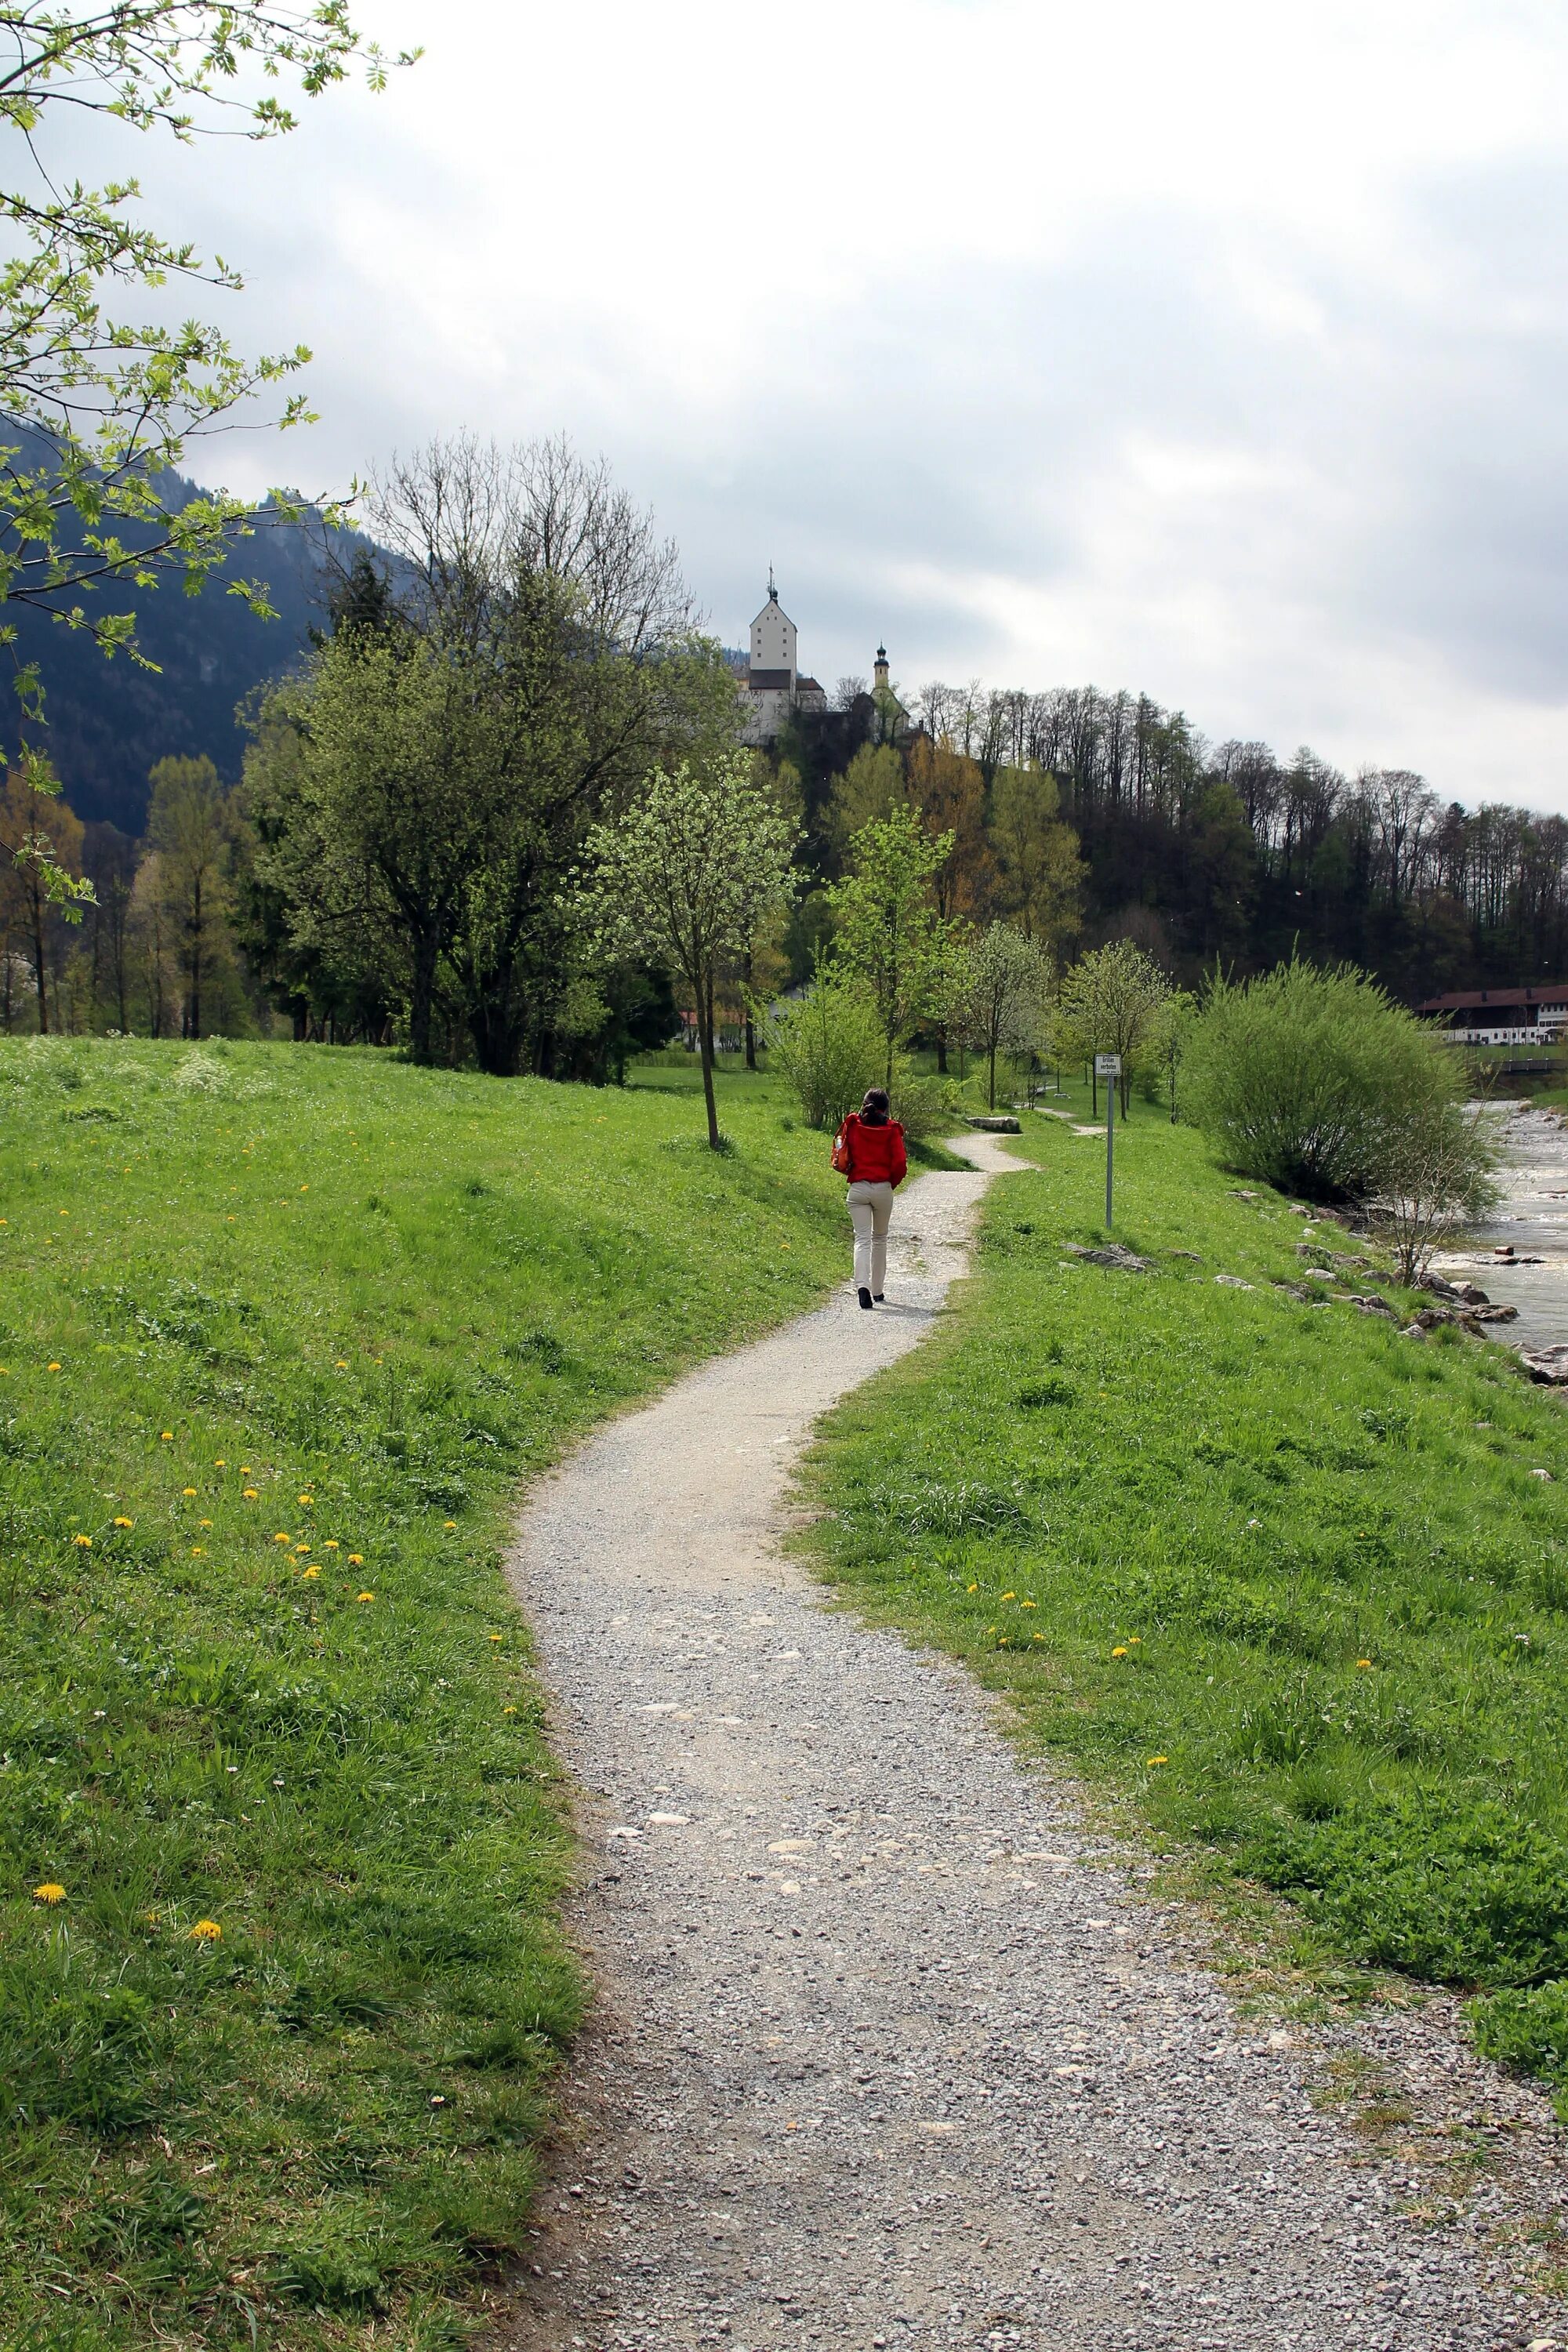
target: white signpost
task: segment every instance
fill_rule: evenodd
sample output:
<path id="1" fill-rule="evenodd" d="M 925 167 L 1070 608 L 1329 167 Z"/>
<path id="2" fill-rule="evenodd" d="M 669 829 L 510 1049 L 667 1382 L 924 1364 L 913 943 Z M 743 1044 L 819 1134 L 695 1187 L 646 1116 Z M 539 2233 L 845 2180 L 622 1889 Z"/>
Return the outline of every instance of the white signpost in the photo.
<path id="1" fill-rule="evenodd" d="M 1094 1055 L 1096 1076 L 1107 1080 L 1107 1147 L 1105 1228 L 1109 1236 L 1112 1227 L 1113 1205 L 1113 1144 L 1116 1086 L 1121 1073 L 1121 1062 L 1120 1055 L 1105 1053 Z"/>

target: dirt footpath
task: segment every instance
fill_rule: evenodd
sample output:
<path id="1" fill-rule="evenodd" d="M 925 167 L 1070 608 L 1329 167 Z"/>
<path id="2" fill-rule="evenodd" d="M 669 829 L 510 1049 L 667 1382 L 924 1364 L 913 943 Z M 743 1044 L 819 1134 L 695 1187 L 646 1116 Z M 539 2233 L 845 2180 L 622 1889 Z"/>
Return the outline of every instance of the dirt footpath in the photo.
<path id="1" fill-rule="evenodd" d="M 1142 1865 L 1098 1849 L 1066 1792 L 1007 1748 L 982 1694 L 957 1670 L 833 1610 L 775 1548 L 787 1476 L 814 1420 L 845 1391 L 919 1341 L 940 1308 L 989 1173 L 1016 1164 L 975 1139 L 976 1175 L 926 1175 L 899 1195 L 887 1308 L 862 1314 L 852 1296 L 683 1381 L 653 1405 L 605 1429 L 533 1496 L 510 1564 L 553 1696 L 557 1748 L 581 1782 L 585 1876 L 573 1922 L 602 1996 L 578 2059 L 523 2300 L 497 2340 L 521 2352 L 658 2352 L 1021 2347 L 1048 2352 L 1500 2352 L 1568 2338 L 1550 2310 L 1514 2293 L 1494 2244 L 1504 2205 L 1483 2168 L 1436 2226 L 1408 2212 L 1431 2197 L 1404 2150 L 1369 2146 L 1317 2101 L 1321 2055 L 1237 2014 L 1195 1956 L 1187 1921 L 1142 1891 Z M 1459 2048 L 1443 2017 L 1369 2025 L 1380 2063 L 1523 2148 L 1542 2201 L 1561 2195 L 1562 2139 L 1535 2091 L 1506 2084 Z"/>

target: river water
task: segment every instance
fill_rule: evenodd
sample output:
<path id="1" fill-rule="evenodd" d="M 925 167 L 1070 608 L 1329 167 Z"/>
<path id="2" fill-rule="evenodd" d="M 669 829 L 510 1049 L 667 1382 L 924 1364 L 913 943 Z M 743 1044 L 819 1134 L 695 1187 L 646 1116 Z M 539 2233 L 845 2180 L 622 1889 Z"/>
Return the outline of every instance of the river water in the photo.
<path id="1" fill-rule="evenodd" d="M 1503 1158 L 1498 1172 L 1502 1195 L 1495 1211 L 1464 1243 L 1435 1259 L 1435 1270 L 1453 1279 L 1464 1276 L 1482 1286 L 1495 1303 L 1516 1306 L 1519 1320 L 1496 1329 L 1496 1338 L 1531 1350 L 1568 1343 L 1568 1130 L 1556 1113 L 1523 1102 L 1487 1106 L 1480 1115 L 1499 1120 Z M 1494 1254 L 1510 1244 L 1518 1262 L 1510 1265 Z"/>

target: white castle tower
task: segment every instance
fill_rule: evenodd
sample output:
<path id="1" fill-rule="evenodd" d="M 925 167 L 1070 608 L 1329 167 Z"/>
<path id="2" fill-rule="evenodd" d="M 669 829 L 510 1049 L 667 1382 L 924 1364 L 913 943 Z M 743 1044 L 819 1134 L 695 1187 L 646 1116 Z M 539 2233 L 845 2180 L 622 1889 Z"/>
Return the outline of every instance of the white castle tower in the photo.
<path id="1" fill-rule="evenodd" d="M 748 673 L 740 688 L 747 705 L 743 724 L 744 740 L 758 744 L 775 740 L 795 710 L 826 710 L 828 698 L 816 678 L 799 675 L 796 626 L 780 604 L 775 583 L 770 568 L 767 600 L 751 625 Z"/>

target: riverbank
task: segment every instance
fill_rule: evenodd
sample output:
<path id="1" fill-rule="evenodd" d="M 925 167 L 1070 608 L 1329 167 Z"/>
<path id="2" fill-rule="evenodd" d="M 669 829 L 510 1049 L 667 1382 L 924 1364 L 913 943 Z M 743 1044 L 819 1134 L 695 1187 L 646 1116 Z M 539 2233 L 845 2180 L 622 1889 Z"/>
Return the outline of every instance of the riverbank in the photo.
<path id="1" fill-rule="evenodd" d="M 928 1350 L 845 1404 L 826 1428 L 809 1476 L 810 1499 L 825 1511 L 805 1539 L 822 1575 L 858 1606 L 951 1652 L 1010 1700 L 1025 1739 L 1130 1801 L 1157 1839 L 1291 1896 L 1318 1966 L 1361 1962 L 1481 1993 L 1515 1990 L 1522 1998 L 1483 2012 L 1492 2048 L 1568 2076 L 1568 2040 L 1547 1987 L 1568 1976 L 1568 1795 L 1560 1730 L 1568 1682 L 1567 1422 L 1560 1398 L 1530 1385 L 1507 1350 L 1444 1327 L 1420 1340 L 1401 1333 L 1420 1298 L 1398 1293 L 1334 1226 L 1316 1228 L 1265 1187 L 1238 1187 L 1215 1169 L 1193 1132 L 1138 1118 L 1118 1138 L 1119 1240 L 1148 1270 L 1093 1263 L 1103 1151 L 1057 1120 L 1029 1119 L 1023 1148 L 1042 1163 L 988 1208 L 977 1275 Z"/>
<path id="2" fill-rule="evenodd" d="M 1568 1129 L 1564 1109 L 1552 1098 L 1492 1106 L 1502 1159 L 1499 1171 L 1500 1196 L 1495 1210 L 1461 1244 L 1439 1255 L 1435 1269 L 1453 1279 L 1469 1279 L 1481 1285 L 1497 1303 L 1515 1307 L 1518 1318 L 1507 1336 L 1515 1347 L 1539 1351 L 1568 1343 Z"/>

